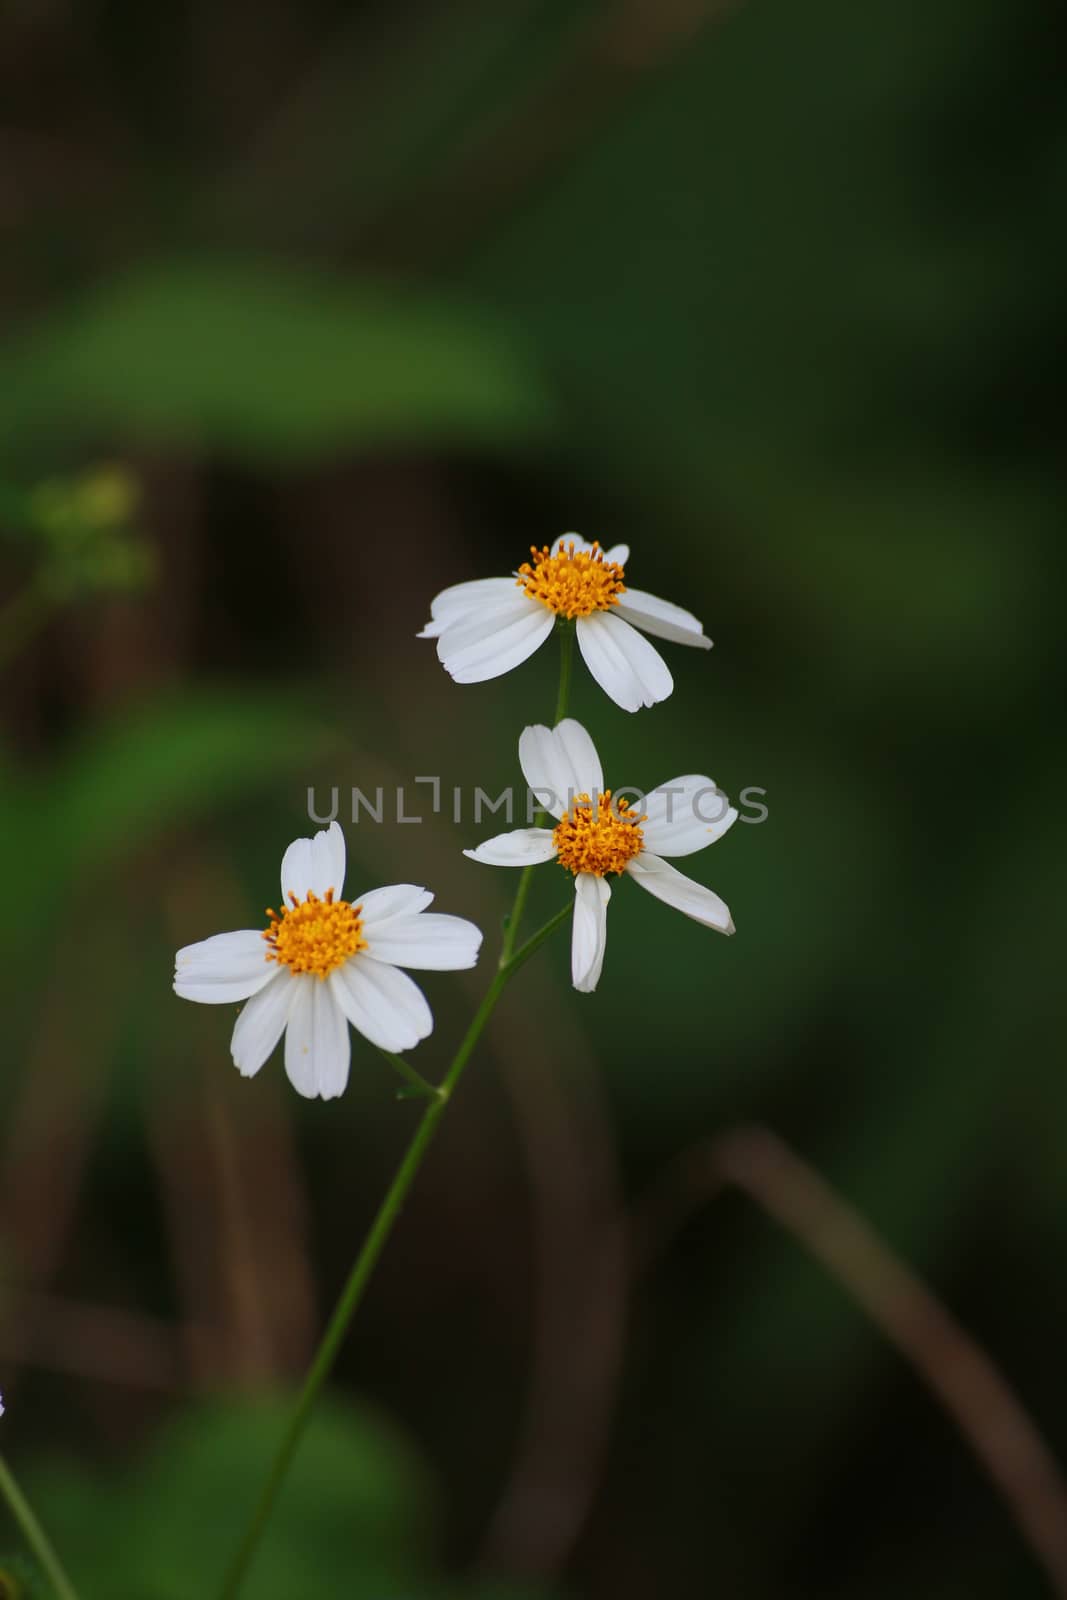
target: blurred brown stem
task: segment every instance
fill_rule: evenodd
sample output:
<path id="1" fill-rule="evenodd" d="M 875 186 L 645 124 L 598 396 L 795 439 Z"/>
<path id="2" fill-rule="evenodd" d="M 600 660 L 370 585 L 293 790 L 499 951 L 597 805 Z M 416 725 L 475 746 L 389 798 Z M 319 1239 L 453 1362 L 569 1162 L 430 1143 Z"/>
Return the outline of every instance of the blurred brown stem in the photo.
<path id="1" fill-rule="evenodd" d="M 18 1292 L 4 1298 L 4 1319 L 0 1329 L 0 1356 L 7 1362 L 19 1362 L 113 1385 L 169 1391 L 182 1390 L 187 1380 L 178 1331 L 167 1322 L 128 1309 L 88 1304 L 42 1293 Z M 201 1343 L 222 1346 L 223 1331 L 205 1328 L 196 1330 Z M 222 1367 L 221 1351 L 216 1360 L 216 1370 Z"/>
<path id="2" fill-rule="evenodd" d="M 45 568 L 41 568 L 26 584 L 11 597 L 0 611 L 0 671 L 5 670 L 20 653 L 47 620 L 56 603 L 55 592 Z"/>
<path id="3" fill-rule="evenodd" d="M 912 1271 L 885 1244 L 866 1221 L 820 1175 L 768 1129 L 740 1128 L 683 1155 L 642 1206 L 634 1241 L 636 1268 L 647 1266 L 685 1219 L 727 1185 L 741 1190 L 816 1258 L 867 1313 L 875 1325 L 910 1365 L 949 1414 L 1002 1497 L 1026 1543 L 1043 1568 L 1056 1595 L 1067 1598 L 1067 1482 L 1038 1429 L 992 1360 Z"/>

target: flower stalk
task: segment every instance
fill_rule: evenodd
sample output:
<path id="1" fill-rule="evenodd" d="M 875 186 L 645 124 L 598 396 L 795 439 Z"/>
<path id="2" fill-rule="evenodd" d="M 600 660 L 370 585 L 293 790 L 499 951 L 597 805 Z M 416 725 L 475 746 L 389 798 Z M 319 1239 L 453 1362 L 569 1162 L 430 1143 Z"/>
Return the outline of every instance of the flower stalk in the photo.
<path id="1" fill-rule="evenodd" d="M 552 725 L 558 725 L 566 716 L 568 710 L 575 635 L 576 630 L 573 621 L 561 618 L 557 625 L 560 642 L 560 669 L 556 708 Z M 513 953 L 526 903 L 533 871 L 533 866 L 526 866 L 522 871 L 511 911 L 506 920 L 499 964 L 501 970 L 506 966 Z M 547 813 L 542 809 L 536 814 L 534 826 L 543 827 Z"/>
<path id="2" fill-rule="evenodd" d="M 78 1600 L 77 1594 L 66 1573 L 53 1547 L 5 1460 L 0 1455 L 0 1494 L 6 1502 L 27 1543 L 47 1577 L 58 1600 Z"/>
<path id="3" fill-rule="evenodd" d="M 380 1051 L 416 1092 L 430 1098 L 359 1251 L 307 1373 L 291 1417 L 247 1527 L 219 1590 L 219 1600 L 235 1600 L 243 1585 L 320 1392 L 333 1367 L 374 1270 L 437 1131 L 447 1105 L 496 1006 L 510 980 L 550 936 L 573 914 L 570 903 L 564 905 L 516 951 L 515 945 L 529 885 L 528 870 L 522 875 L 506 928 L 499 966 L 439 1086 L 433 1085 L 400 1057 L 384 1049 Z M 566 715 L 574 634 L 573 625 L 565 622 L 560 629 L 561 656 L 556 722 Z"/>
<path id="4" fill-rule="evenodd" d="M 438 1098 L 441 1094 L 441 1088 L 426 1078 L 401 1056 L 378 1045 L 379 1053 L 406 1082 L 407 1089 L 399 1091 L 399 1097 L 419 1096 L 429 1098 Z"/>

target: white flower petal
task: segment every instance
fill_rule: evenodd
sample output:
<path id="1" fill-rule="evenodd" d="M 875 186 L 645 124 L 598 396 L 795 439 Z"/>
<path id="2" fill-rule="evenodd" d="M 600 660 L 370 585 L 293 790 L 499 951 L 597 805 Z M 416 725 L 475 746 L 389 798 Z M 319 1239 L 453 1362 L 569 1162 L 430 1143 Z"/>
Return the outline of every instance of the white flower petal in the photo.
<path id="1" fill-rule="evenodd" d="M 181 970 L 209 975 L 213 971 L 223 978 L 228 972 L 231 976 L 240 976 L 243 969 L 257 957 L 262 960 L 268 952 L 261 930 L 247 929 L 218 934 L 179 949 L 176 956 L 176 967 Z"/>
<path id="2" fill-rule="evenodd" d="M 286 1071 L 294 1088 L 305 1097 L 334 1098 L 342 1093 L 347 1083 L 350 1060 L 350 1041 L 345 1015 L 328 983 L 310 975 L 303 975 L 294 981 L 286 1035 L 285 1060 Z"/>
<path id="3" fill-rule="evenodd" d="M 701 924 L 726 934 L 733 934 L 735 929 L 728 907 L 717 894 L 682 874 L 658 856 L 643 850 L 624 869 L 642 888 Z"/>
<path id="4" fill-rule="evenodd" d="M 674 685 L 672 676 L 666 663 L 656 648 L 639 632 L 612 611 L 599 614 L 614 643 L 624 654 L 642 689 L 646 707 L 662 702 L 672 693 Z"/>
<path id="5" fill-rule="evenodd" d="M 547 812 L 558 819 L 568 807 L 571 795 L 575 792 L 575 776 L 563 750 L 554 738 L 553 731 L 545 725 L 532 725 L 524 728 L 519 741 L 519 761 L 527 785 Z"/>
<path id="6" fill-rule="evenodd" d="M 612 640 L 603 613 L 591 617 L 579 618 L 576 625 L 579 648 L 593 678 L 615 703 L 628 711 L 637 711 L 644 704 L 642 687 L 624 654 Z"/>
<path id="7" fill-rule="evenodd" d="M 645 638 L 620 617 L 607 612 L 598 612 L 576 621 L 579 647 L 592 676 L 616 704 L 631 712 L 667 699 L 673 689 L 673 680 L 664 660 Z"/>
<path id="8" fill-rule="evenodd" d="M 420 989 L 405 973 L 366 954 L 360 954 L 352 958 L 330 975 L 327 981 L 339 1005 L 353 1026 L 372 1043 L 393 1052 L 409 1049 L 431 1033 L 433 1026 L 432 1013 Z"/>
<path id="9" fill-rule="evenodd" d="M 457 683 L 481 682 L 498 676 L 521 664 L 543 643 L 555 625 L 555 614 L 537 600 L 520 591 L 510 600 L 475 614 L 468 614 L 454 625 L 449 625 L 438 639 L 437 653 L 445 668 Z"/>
<path id="10" fill-rule="evenodd" d="M 556 555 L 564 550 L 568 551 L 573 544 L 574 553 L 590 552 L 593 547 L 592 543 L 586 540 L 576 533 L 568 532 L 557 537 L 551 546 L 550 555 Z"/>
<path id="11" fill-rule="evenodd" d="M 573 544 L 575 554 L 593 551 L 594 545 L 574 533 L 567 533 L 558 537 L 553 543 L 550 553 L 554 555 L 568 549 Z M 603 550 L 603 559 L 607 562 L 625 565 L 630 555 L 630 547 L 624 544 L 619 544 Z"/>
<path id="12" fill-rule="evenodd" d="M 368 892 L 351 902 L 358 906 L 365 933 L 396 916 L 417 914 L 431 904 L 434 898 L 433 893 L 422 887 L 409 884 L 401 884 L 382 887 Z"/>
<path id="13" fill-rule="evenodd" d="M 293 997 L 293 985 L 295 981 L 286 969 L 278 968 L 273 979 L 245 1004 L 237 1020 L 232 1034 L 231 1055 L 242 1076 L 251 1077 L 258 1071 L 274 1050 L 285 1027 Z"/>
<path id="14" fill-rule="evenodd" d="M 737 819 L 738 813 L 709 777 L 701 775 L 684 775 L 659 786 L 646 796 L 644 804 L 647 820 L 641 825 L 645 848 L 660 856 L 684 856 L 704 848 L 723 836 Z"/>
<path id="15" fill-rule="evenodd" d="M 595 744 L 585 727 L 573 718 L 565 718 L 551 732 L 558 747 L 569 765 L 579 792 L 585 793 L 602 792 L 604 779 L 601 762 Z"/>
<path id="16" fill-rule="evenodd" d="M 351 1042 L 347 1019 L 326 982 L 315 980 L 313 1053 L 318 1095 L 325 1100 L 340 1097 L 347 1085 L 350 1064 Z"/>
<path id="17" fill-rule="evenodd" d="M 222 1004 L 245 1000 L 263 988 L 277 972 L 277 966 L 269 960 L 270 952 L 260 930 L 241 930 L 215 936 L 178 950 L 175 963 L 174 990 L 181 997 L 201 1003 Z"/>
<path id="18" fill-rule="evenodd" d="M 486 606 L 510 597 L 516 593 L 516 579 L 511 577 L 475 580 L 452 586 L 441 592 L 431 601 L 431 620 L 416 637 L 431 638 L 439 636 L 447 627 L 463 618 L 477 613 Z"/>
<path id="19" fill-rule="evenodd" d="M 704 635 L 702 624 L 693 614 L 678 606 L 638 589 L 627 586 L 615 607 L 615 614 L 647 633 L 676 643 L 710 649 L 713 642 Z"/>
<path id="20" fill-rule="evenodd" d="M 531 827 L 501 834 L 483 842 L 473 849 L 465 849 L 463 853 L 469 858 L 486 864 L 519 867 L 547 862 L 556 856 L 553 830 Z"/>
<path id="21" fill-rule="evenodd" d="M 519 743 L 519 760 L 527 784 L 538 796 L 552 815 L 558 818 L 567 810 L 574 794 L 603 790 L 603 777 L 601 763 L 593 741 L 583 726 L 574 719 L 565 719 L 553 730 L 542 724 L 524 728 Z"/>
<path id="22" fill-rule="evenodd" d="M 577 875 L 575 881 L 575 902 L 572 932 L 572 982 L 575 989 L 587 993 L 594 991 L 600 978 L 606 946 L 607 910 L 611 890 L 606 878 L 583 873 Z"/>
<path id="23" fill-rule="evenodd" d="M 377 960 L 401 967 L 430 970 L 456 970 L 470 968 L 476 964 L 482 939 L 481 930 L 470 921 L 448 914 L 423 913 L 393 917 L 368 942 L 368 953 Z"/>
<path id="24" fill-rule="evenodd" d="M 342 898 L 345 873 L 346 857 L 344 834 L 338 823 L 334 820 L 327 829 L 317 832 L 314 837 L 295 840 L 285 852 L 281 869 L 281 888 L 284 905 L 288 906 L 294 893 L 298 901 L 304 901 L 311 892 L 322 899 L 332 887 L 336 899 Z"/>
<path id="25" fill-rule="evenodd" d="M 312 1058 L 314 990 L 320 980 L 309 975 L 301 975 L 293 979 L 285 1046 L 285 1069 L 290 1081 L 301 1095 L 312 1097 L 315 1093 L 314 1067 Z"/>
<path id="26" fill-rule="evenodd" d="M 335 899 L 342 899 L 346 867 L 346 848 L 343 830 L 336 821 L 332 821 L 327 828 L 316 833 L 312 839 L 312 866 L 315 879 L 314 890 L 319 896 L 332 888 Z M 319 882 L 323 884 L 322 890 L 318 886 Z"/>

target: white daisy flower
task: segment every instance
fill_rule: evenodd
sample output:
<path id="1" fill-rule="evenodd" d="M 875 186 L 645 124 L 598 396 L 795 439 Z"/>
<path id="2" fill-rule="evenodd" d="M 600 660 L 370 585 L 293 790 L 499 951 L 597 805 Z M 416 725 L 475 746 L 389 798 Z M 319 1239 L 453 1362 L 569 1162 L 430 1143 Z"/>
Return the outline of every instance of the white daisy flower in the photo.
<path id="1" fill-rule="evenodd" d="M 590 735 L 579 722 L 567 718 L 554 729 L 539 725 L 525 728 L 519 742 L 519 760 L 528 785 L 556 821 L 555 829 L 528 827 L 499 835 L 464 853 L 473 860 L 516 868 L 555 860 L 574 876 L 575 899 L 572 940 L 572 982 L 582 993 L 595 990 L 605 954 L 607 909 L 611 891 L 608 878 L 625 872 L 649 893 L 706 926 L 728 935 L 736 931 L 727 906 L 718 895 L 679 872 L 663 858 L 689 855 L 713 843 L 731 827 L 738 815 L 708 776 L 684 775 L 646 794 L 642 814 L 604 788 L 601 762 Z"/>
<path id="2" fill-rule="evenodd" d="M 617 705 L 632 712 L 665 700 L 673 690 L 673 678 L 659 652 L 637 630 L 676 643 L 710 649 L 712 645 L 694 614 L 624 583 L 624 564 L 629 560 L 629 547 L 621 544 L 605 551 L 572 534 L 565 534 L 550 548 L 532 549 L 533 562 L 523 564 L 511 578 L 492 578 L 460 584 L 440 592 L 431 603 L 431 620 L 417 637 L 438 639 L 437 656 L 456 683 L 472 683 L 492 679 L 521 664 L 549 637 L 557 617 L 575 619 L 579 649 L 593 678 Z"/>
<path id="3" fill-rule="evenodd" d="M 424 888 L 404 883 L 373 890 L 349 902 L 342 898 L 347 854 L 342 830 L 335 822 L 312 838 L 297 838 L 285 852 L 281 869 L 281 911 L 268 910 L 269 927 L 220 934 L 177 952 L 174 988 L 178 996 L 205 1004 L 245 1003 L 234 1028 L 230 1050 L 241 1075 L 254 1076 L 286 1032 L 285 1068 L 299 1094 L 327 1099 L 341 1095 L 347 1083 L 350 1059 L 349 1023 L 370 1042 L 391 1053 L 409 1049 L 432 1032 L 434 1018 L 420 989 L 400 968 L 447 970 L 473 967 L 483 936 L 475 924 L 455 916 L 425 913 L 435 896 Z"/>

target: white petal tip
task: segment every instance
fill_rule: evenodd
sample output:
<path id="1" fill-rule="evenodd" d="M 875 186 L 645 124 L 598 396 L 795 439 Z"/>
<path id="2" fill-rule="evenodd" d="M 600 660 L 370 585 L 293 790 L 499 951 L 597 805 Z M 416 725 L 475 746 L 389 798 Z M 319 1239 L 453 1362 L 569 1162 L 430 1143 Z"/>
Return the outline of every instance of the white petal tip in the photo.
<path id="1" fill-rule="evenodd" d="M 634 704 L 626 704 L 618 700 L 614 702 L 633 715 L 643 709 L 649 709 L 665 701 L 673 690 L 673 685 L 672 690 L 659 698 L 646 698 Z"/>

